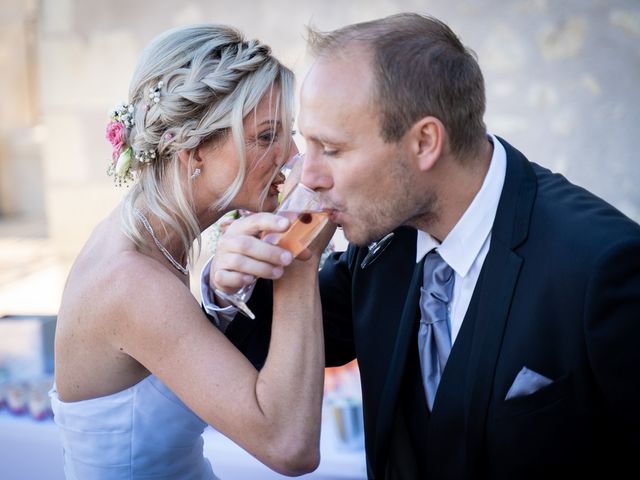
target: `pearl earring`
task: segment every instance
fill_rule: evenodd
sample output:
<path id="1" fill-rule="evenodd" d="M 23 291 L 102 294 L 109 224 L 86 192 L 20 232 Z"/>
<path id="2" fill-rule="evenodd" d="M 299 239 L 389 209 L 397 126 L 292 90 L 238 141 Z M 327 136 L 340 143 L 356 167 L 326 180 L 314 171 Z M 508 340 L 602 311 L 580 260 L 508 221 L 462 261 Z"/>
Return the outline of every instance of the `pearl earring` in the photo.
<path id="1" fill-rule="evenodd" d="M 198 168 L 196 168 L 190 178 L 192 180 L 193 180 L 200 176 L 201 172 L 202 171 Z"/>

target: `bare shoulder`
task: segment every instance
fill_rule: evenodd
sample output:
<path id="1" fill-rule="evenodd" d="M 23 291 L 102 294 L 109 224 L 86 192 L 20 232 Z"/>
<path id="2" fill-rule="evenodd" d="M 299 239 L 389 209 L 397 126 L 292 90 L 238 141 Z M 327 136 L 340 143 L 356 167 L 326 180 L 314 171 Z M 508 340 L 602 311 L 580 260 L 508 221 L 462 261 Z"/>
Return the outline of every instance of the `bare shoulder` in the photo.
<path id="1" fill-rule="evenodd" d="M 177 329 L 169 320 L 167 313 L 172 306 L 179 306 L 185 313 L 194 312 L 181 318 L 182 323 L 188 323 L 200 314 L 197 302 L 185 284 L 156 261 L 132 250 L 124 250 L 114 255 L 111 251 L 101 255 L 94 255 L 89 251 L 80 254 L 69 275 L 61 304 L 56 331 L 56 380 L 60 394 L 67 400 L 77 400 L 114 393 L 136 383 L 149 373 L 149 364 L 145 365 L 143 352 L 161 351 L 164 343 L 170 342 Z"/>
<path id="2" fill-rule="evenodd" d="M 172 290 L 175 295 L 180 293 L 180 286 L 184 286 L 168 271 L 152 259 L 135 251 L 124 251 L 116 254 L 102 257 L 79 256 L 69 275 L 63 298 L 63 305 L 77 306 L 78 302 L 88 305 L 92 305 L 97 320 L 103 319 L 111 322 L 109 312 L 113 312 L 120 318 L 132 307 L 151 296 L 155 296 L 163 291 Z"/>
<path id="3" fill-rule="evenodd" d="M 165 315 L 160 314 L 173 305 L 180 305 L 182 309 L 186 304 L 197 305 L 197 301 L 192 295 L 186 278 L 183 279 L 153 259 L 134 251 L 127 251 L 106 266 L 101 279 L 96 287 L 101 290 L 110 292 L 105 299 L 110 309 L 119 312 L 121 320 L 129 322 L 142 318 L 146 322 L 152 322 L 161 321 Z"/>
<path id="4" fill-rule="evenodd" d="M 112 318 L 109 325 L 111 337 L 118 349 L 131 355 L 139 361 L 144 361 L 139 356 L 141 350 L 162 349 L 184 337 L 191 337 L 197 332 L 212 328 L 198 301 L 190 291 L 187 278 L 178 275 L 153 259 L 134 251 L 125 253 L 110 265 L 102 281 L 102 289 L 111 288 L 106 307 L 112 312 L 117 312 L 117 318 Z"/>

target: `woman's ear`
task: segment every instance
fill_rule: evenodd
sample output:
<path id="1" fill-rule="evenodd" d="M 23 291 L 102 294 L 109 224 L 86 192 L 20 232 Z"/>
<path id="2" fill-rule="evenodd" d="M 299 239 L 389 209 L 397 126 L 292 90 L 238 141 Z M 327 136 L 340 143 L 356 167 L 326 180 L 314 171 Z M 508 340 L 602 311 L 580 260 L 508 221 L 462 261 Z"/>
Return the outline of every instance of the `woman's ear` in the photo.
<path id="1" fill-rule="evenodd" d="M 201 171 L 204 162 L 203 159 L 203 152 L 200 147 L 193 150 L 179 150 L 177 154 L 180 162 L 185 170 L 190 168 L 192 171 L 196 169 L 200 169 Z"/>
<path id="2" fill-rule="evenodd" d="M 445 134 L 445 128 L 441 121 L 435 117 L 431 116 L 427 116 L 416 122 L 411 128 L 409 132 L 410 138 L 409 137 L 412 153 L 417 156 L 419 168 L 424 171 L 430 170 L 442 155 Z"/>

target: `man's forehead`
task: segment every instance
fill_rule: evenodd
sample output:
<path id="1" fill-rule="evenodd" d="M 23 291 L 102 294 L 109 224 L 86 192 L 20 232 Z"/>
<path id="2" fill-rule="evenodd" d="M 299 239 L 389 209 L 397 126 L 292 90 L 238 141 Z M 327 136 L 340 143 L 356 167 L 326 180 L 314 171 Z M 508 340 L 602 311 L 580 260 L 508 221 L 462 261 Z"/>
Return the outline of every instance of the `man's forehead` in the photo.
<path id="1" fill-rule="evenodd" d="M 368 62 L 358 56 L 351 61 L 346 56 L 341 55 L 335 58 L 323 58 L 316 60 L 306 75 L 301 88 L 301 106 L 305 104 L 314 104 L 318 102 L 329 102 L 342 104 L 347 101 L 351 104 L 366 101 L 370 98 L 371 86 L 373 80 Z"/>
<path id="2" fill-rule="evenodd" d="M 313 139 L 336 145 L 352 141 L 358 131 L 371 127 L 369 123 L 378 118 L 372 108 L 372 94 L 373 76 L 368 54 L 361 52 L 362 49 L 351 48 L 332 56 L 324 55 L 316 59 L 307 74 L 301 86 L 298 125 L 301 132 L 308 140 Z"/>

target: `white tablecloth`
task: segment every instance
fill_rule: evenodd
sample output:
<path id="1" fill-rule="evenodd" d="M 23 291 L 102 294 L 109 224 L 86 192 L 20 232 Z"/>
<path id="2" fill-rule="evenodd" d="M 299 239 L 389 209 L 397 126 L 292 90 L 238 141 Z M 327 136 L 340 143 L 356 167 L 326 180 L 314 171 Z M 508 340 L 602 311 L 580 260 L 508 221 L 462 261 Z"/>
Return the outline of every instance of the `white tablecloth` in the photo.
<path id="1" fill-rule="evenodd" d="M 57 429 L 52 420 L 36 421 L 27 416 L 15 417 L 3 409 L 0 413 L 0 480 L 64 480 L 61 447 Z M 208 427 L 204 432 L 205 446 L 205 454 L 209 459 L 216 474 L 223 480 L 264 480 L 289 478 L 273 472 L 221 434 Z M 340 443 L 335 434 L 335 425 L 328 417 L 324 415 L 321 439 L 321 464 L 315 472 L 297 478 L 320 480 L 359 480 L 367 478 L 363 448 L 347 450 Z"/>

